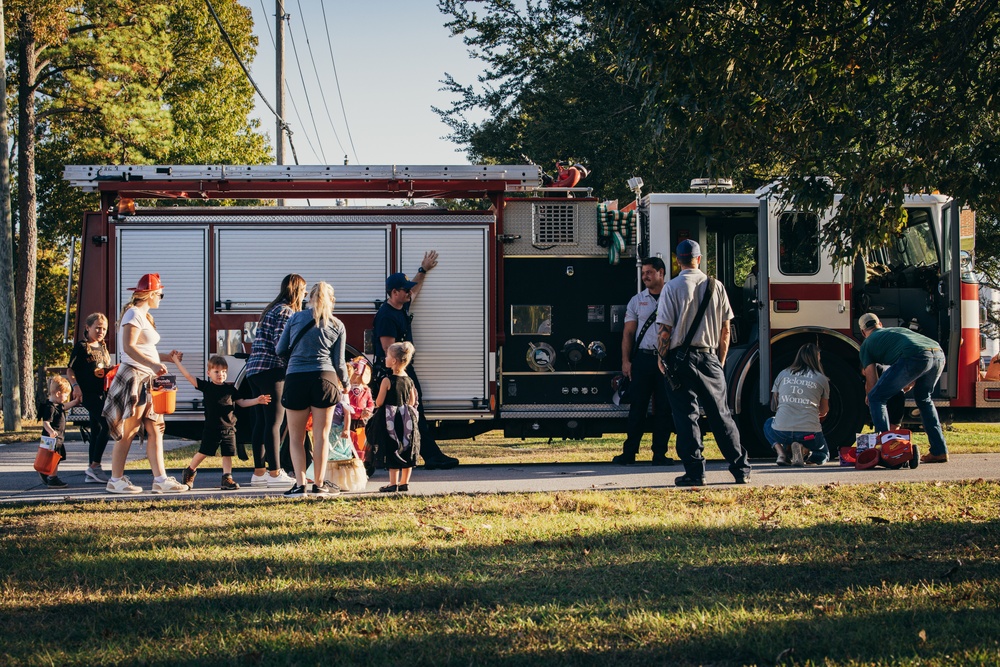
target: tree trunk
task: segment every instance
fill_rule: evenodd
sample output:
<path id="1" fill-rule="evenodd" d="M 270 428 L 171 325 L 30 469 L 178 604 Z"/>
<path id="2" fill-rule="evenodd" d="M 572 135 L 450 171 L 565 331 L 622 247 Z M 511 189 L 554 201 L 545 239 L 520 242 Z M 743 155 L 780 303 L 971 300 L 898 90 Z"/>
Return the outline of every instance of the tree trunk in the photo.
<path id="1" fill-rule="evenodd" d="M 0 95 L 0 369 L 2 373 L 3 421 L 5 431 L 21 431 L 21 410 L 18 353 L 15 331 L 15 310 L 13 253 L 12 236 L 8 122 L 7 95 Z M 3 0 L 0 0 L 0 63 L 6 63 Z M 7 91 L 6 67 L 0 67 L 0 91 Z"/>
<path id="2" fill-rule="evenodd" d="M 36 417 L 33 345 L 33 329 L 37 259 L 37 223 L 35 169 L 35 139 L 36 121 L 34 104 L 36 76 L 36 42 L 32 15 L 27 11 L 19 21 L 18 49 L 18 149 L 17 154 L 19 203 L 18 268 L 16 277 L 18 350 L 20 359 L 20 378 L 22 393 L 22 416 L 28 420 Z"/>

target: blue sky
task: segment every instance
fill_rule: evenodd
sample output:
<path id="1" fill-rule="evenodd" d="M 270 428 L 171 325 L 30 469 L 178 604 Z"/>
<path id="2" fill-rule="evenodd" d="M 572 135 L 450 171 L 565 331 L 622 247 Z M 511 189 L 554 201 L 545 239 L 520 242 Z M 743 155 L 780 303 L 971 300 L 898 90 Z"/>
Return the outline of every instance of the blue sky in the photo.
<path id="1" fill-rule="evenodd" d="M 464 83 L 473 82 L 482 69 L 482 63 L 470 59 L 460 38 L 451 37 L 434 0 L 322 0 L 287 0 L 284 11 L 292 16 L 286 27 L 286 118 L 293 130 L 293 140 L 301 164 L 341 164 L 346 151 L 352 163 L 418 165 L 469 163 L 454 143 L 443 138 L 449 131 L 430 107 L 448 108 L 452 96 L 440 89 L 446 71 Z M 252 75 L 273 106 L 276 95 L 273 41 L 275 0 L 241 0 L 253 13 L 259 43 L 257 56 L 251 67 Z M 275 130 L 274 118 L 259 99 L 255 111 L 273 141 Z M 331 63 L 331 44 L 347 121 L 346 125 Z M 298 68 L 292 41 L 298 53 Z M 289 153 L 285 163 L 293 163 Z"/>

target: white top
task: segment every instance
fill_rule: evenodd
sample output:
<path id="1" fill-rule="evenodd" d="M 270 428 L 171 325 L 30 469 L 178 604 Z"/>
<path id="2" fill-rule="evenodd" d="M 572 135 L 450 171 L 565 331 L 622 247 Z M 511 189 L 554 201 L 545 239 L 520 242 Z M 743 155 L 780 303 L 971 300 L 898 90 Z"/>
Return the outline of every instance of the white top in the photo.
<path id="1" fill-rule="evenodd" d="M 125 326 L 139 328 L 139 334 L 134 347 L 144 355 L 152 359 L 159 360 L 159 354 L 155 346 L 160 340 L 160 336 L 147 317 L 134 307 L 130 307 L 126 311 L 119 324 L 119 347 L 121 362 L 155 375 L 156 370 L 139 361 L 133 359 L 124 351 L 124 347 L 120 343 L 128 338 L 125 334 Z"/>
<path id="2" fill-rule="evenodd" d="M 658 296 L 649 295 L 649 289 L 644 289 L 630 300 L 627 306 L 625 322 L 637 322 L 637 329 L 634 335 L 638 336 L 649 317 L 657 310 Z M 651 350 L 657 350 L 658 328 L 654 324 L 648 328 L 638 345 L 638 349 Z"/>
<path id="3" fill-rule="evenodd" d="M 656 321 L 658 325 L 668 325 L 672 327 L 670 345 L 671 349 L 681 347 L 698 310 L 706 288 L 702 286 L 709 277 L 699 269 L 685 269 L 665 285 L 659 299 Z M 691 346 L 718 349 L 722 324 L 730 320 L 734 317 L 723 283 L 717 280 L 715 284 L 715 292 L 700 325 L 691 342 Z"/>

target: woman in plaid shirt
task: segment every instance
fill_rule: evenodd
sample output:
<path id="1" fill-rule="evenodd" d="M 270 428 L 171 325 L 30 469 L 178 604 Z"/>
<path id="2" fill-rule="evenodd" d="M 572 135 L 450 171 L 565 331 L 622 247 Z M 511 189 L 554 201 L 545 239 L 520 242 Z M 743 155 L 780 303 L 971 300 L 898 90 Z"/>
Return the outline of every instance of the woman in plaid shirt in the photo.
<path id="1" fill-rule="evenodd" d="M 246 368 L 246 375 L 256 397 L 265 394 L 272 396 L 272 403 L 256 406 L 256 419 L 252 437 L 254 472 L 250 481 L 252 487 L 286 488 L 295 481 L 280 468 L 278 452 L 281 440 L 281 428 L 285 415 L 285 410 L 281 403 L 281 397 L 284 389 L 286 361 L 276 354 L 276 347 L 288 320 L 293 313 L 300 311 L 306 290 L 306 283 L 303 277 L 297 274 L 288 274 L 282 281 L 278 296 L 265 308 L 260 319 Z"/>

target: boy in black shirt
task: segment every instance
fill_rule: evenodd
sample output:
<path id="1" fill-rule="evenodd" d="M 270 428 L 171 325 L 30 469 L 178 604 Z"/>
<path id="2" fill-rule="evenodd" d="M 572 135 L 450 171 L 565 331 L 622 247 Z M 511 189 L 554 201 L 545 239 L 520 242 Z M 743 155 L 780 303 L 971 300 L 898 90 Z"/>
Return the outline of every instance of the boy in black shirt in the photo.
<path id="1" fill-rule="evenodd" d="M 70 400 L 71 388 L 70 382 L 61 376 L 55 376 L 50 378 L 48 385 L 48 400 L 41 406 L 40 415 L 44 434 L 55 439 L 55 450 L 63 460 L 67 457 L 64 445 L 64 436 L 67 412 L 78 404 L 79 400 Z M 56 475 L 46 475 L 39 473 L 46 486 L 50 488 L 64 488 L 68 485 Z"/>
<path id="2" fill-rule="evenodd" d="M 241 488 L 232 477 L 232 458 L 236 453 L 236 419 L 234 406 L 238 405 L 244 408 L 260 404 L 268 404 L 271 399 L 270 395 L 265 394 L 253 399 L 237 399 L 237 390 L 233 384 L 226 382 L 228 374 L 228 364 L 223 356 L 212 356 L 207 363 L 209 381 L 193 377 L 181 363 L 181 353 L 175 351 L 170 358 L 188 381 L 204 394 L 205 418 L 203 438 L 198 452 L 194 454 L 190 463 L 183 473 L 183 483 L 193 489 L 198 466 L 208 457 L 220 452 L 223 463 L 223 475 L 220 486 L 221 490 L 235 490 Z"/>

